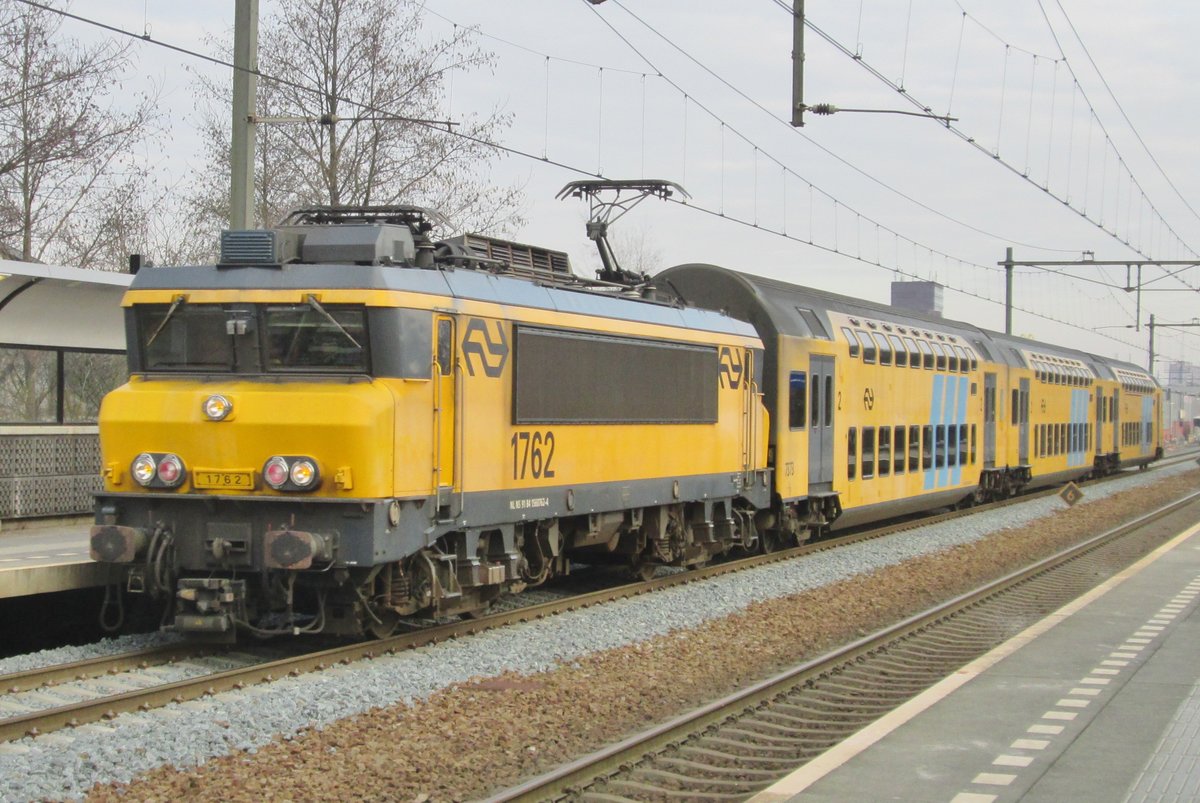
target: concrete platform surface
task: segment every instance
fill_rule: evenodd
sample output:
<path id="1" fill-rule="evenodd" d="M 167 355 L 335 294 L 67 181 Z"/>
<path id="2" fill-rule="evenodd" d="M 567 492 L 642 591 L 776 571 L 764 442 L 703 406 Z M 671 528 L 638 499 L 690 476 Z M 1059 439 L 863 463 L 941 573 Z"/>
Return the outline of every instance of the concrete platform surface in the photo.
<path id="1" fill-rule="evenodd" d="M 90 559 L 88 541 L 90 521 L 86 519 L 60 520 L 40 526 L 6 527 L 0 534 L 0 599 L 105 585 L 120 580 L 120 571 L 110 565 L 95 563 Z"/>
<path id="2" fill-rule="evenodd" d="M 1193 504 L 1175 518 L 1178 535 L 1153 554 L 980 659 L 752 799 L 758 803 L 786 801 L 948 801 L 952 803 L 991 803 L 995 801 L 1200 801 L 1200 523 L 1200 510 Z"/>

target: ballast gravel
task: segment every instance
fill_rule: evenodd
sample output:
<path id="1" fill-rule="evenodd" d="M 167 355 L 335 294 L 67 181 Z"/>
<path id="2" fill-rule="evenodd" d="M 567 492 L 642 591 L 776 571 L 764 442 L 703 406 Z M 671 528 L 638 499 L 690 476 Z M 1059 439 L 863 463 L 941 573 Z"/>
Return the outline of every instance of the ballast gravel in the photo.
<path id="1" fill-rule="evenodd" d="M 104 639 L 91 644 L 76 646 L 66 646 L 0 659 L 0 675 L 26 671 L 61 664 L 112 655 L 181 642 L 183 638 L 177 634 L 157 632 L 145 634 L 135 634 Z"/>
<path id="2" fill-rule="evenodd" d="M 1052 516 L 1065 505 L 1053 496 L 783 563 L 446 643 L 142 713 L 123 715 L 110 722 L 0 745 L 0 800 L 80 797 L 90 790 L 99 798 L 167 798 L 207 790 L 224 798 L 322 797 L 358 794 L 453 799 L 517 776 L 578 747 L 573 740 L 605 727 L 628 728 L 654 716 L 664 716 L 742 675 L 756 677 L 768 666 L 727 666 L 720 652 L 703 652 L 712 636 L 694 635 L 734 625 L 724 643 L 750 636 L 756 623 L 770 639 L 793 637 L 783 652 L 791 659 L 844 635 L 835 629 L 860 627 L 930 601 L 947 577 L 968 578 L 982 569 L 929 572 L 923 584 L 897 579 L 895 588 L 878 584 L 891 566 L 939 552 L 963 563 L 961 548 L 1000 530 L 1013 530 L 1051 516 L 1043 525 L 1080 518 L 1092 506 L 1109 517 L 1155 498 L 1151 484 L 1177 495 L 1196 484 L 1195 469 L 1174 467 L 1133 475 L 1087 490 L 1086 503 L 1068 515 Z M 806 592 L 845 582 L 862 585 L 850 598 L 871 615 L 817 616 L 802 607 L 777 620 L 761 615 L 765 606 L 791 603 Z M 500 708 L 536 701 L 540 685 L 552 688 L 562 674 L 585 676 L 584 685 L 563 698 L 524 712 Z M 649 659 L 638 678 L 662 681 L 650 710 L 643 696 L 619 690 L 632 679 L 622 661 Z M 528 737 L 519 723 L 534 724 L 550 715 L 571 719 L 572 738 Z M 452 773 L 464 756 L 484 755 L 504 766 L 492 773 L 476 761 L 453 782 L 432 778 L 429 765 Z M 161 770 L 129 787 L 92 785 L 126 781 L 165 765 L 186 769 L 234 752 L 195 774 Z M 477 679 L 503 677 L 496 691 L 483 694 L 483 714 L 457 696 L 479 694 Z M 274 776 L 253 755 L 262 749 L 287 773 Z M 1134 488 L 1108 514 L 1097 501 Z M 398 731 L 379 738 L 380 718 Z M 368 793 L 368 778 L 391 781 Z M 767 663 L 780 661 L 779 652 L 763 649 Z M 312 764 L 331 755 L 334 768 Z M 605 665 L 616 668 L 617 677 L 602 676 Z M 411 743 L 424 760 L 401 748 Z M 691 675 L 678 670 L 680 654 Z M 608 696 L 585 699 L 601 688 Z M 395 781 L 409 769 L 406 784 Z"/>

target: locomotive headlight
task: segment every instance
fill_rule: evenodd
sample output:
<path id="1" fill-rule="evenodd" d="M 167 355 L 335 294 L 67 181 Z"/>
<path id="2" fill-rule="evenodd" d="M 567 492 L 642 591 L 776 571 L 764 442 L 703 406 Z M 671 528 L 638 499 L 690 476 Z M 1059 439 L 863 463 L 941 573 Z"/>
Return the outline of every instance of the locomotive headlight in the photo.
<path id="1" fill-rule="evenodd" d="M 289 467 L 285 459 L 279 456 L 274 456 L 268 460 L 263 469 L 263 476 L 265 481 L 273 488 L 277 490 L 282 488 L 288 481 L 289 477 Z"/>
<path id="2" fill-rule="evenodd" d="M 310 491 L 318 487 L 320 480 L 320 472 L 316 462 L 312 457 L 288 455 L 276 455 L 268 459 L 263 468 L 263 479 L 273 489 L 287 492 Z"/>
<path id="3" fill-rule="evenodd" d="M 220 421 L 229 416 L 233 409 L 233 405 L 231 401 L 222 395 L 217 394 L 208 397 L 203 404 L 203 411 L 207 418 L 213 421 Z"/>
<path id="4" fill-rule="evenodd" d="M 148 453 L 142 453 L 135 459 L 131 465 L 131 473 L 137 482 L 143 486 L 149 486 L 154 479 L 157 470 L 157 466 L 153 456 Z"/>
<path id="5" fill-rule="evenodd" d="M 317 475 L 316 467 L 312 461 L 306 458 L 302 458 L 294 462 L 290 469 L 290 478 L 292 483 L 298 487 L 303 488 L 309 487 L 314 481 Z"/>
<path id="6" fill-rule="evenodd" d="M 157 474 L 158 478 L 162 484 L 168 487 L 173 487 L 177 485 L 182 481 L 184 473 L 182 461 L 174 454 L 168 454 L 159 461 L 157 468 Z"/>

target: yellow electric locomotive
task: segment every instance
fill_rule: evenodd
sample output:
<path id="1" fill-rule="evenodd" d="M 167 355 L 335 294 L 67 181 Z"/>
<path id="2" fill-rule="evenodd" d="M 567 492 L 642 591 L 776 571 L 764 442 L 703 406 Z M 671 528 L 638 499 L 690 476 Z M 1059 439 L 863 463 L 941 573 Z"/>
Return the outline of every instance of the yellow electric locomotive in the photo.
<path id="1" fill-rule="evenodd" d="M 761 399 L 762 345 L 751 326 L 716 313 L 648 301 L 627 287 L 582 281 L 571 275 L 565 254 L 479 237 L 430 241 L 432 214 L 415 206 L 384 209 L 315 209 L 297 213 L 279 229 L 225 232 L 218 266 L 143 269 L 125 297 L 131 379 L 105 399 L 99 416 L 104 479 L 91 538 L 93 558 L 128 565 L 128 589 L 168 599 L 176 631 L 227 639 L 239 628 L 261 634 L 390 632 L 402 615 L 472 613 L 502 594 L 567 571 L 570 559 L 620 563 L 643 573 L 660 564 L 700 564 L 735 547 L 755 548 L 754 512 L 771 506 L 766 449 L 767 417 Z"/>

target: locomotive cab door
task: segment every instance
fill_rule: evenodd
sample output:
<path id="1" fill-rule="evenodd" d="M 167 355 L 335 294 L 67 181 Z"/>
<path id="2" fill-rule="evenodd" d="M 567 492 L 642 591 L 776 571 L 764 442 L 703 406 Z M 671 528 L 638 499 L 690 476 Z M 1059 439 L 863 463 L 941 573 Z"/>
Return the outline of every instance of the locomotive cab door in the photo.
<path id="1" fill-rule="evenodd" d="M 831 356 L 810 355 L 809 400 L 809 492 L 831 491 L 833 479 L 834 423 L 834 375 L 835 359 Z"/>
<path id="2" fill-rule="evenodd" d="M 456 402 L 457 384 L 456 379 L 455 328 L 453 318 L 438 315 L 435 322 L 434 399 L 434 436 L 433 475 L 439 518 L 450 518 L 453 513 L 449 510 L 456 479 Z"/>

